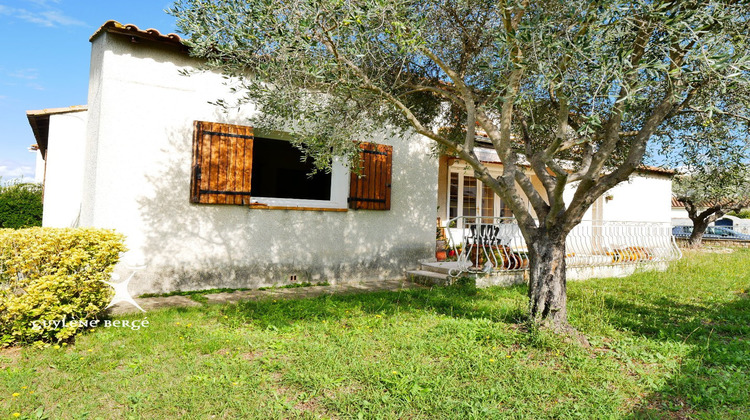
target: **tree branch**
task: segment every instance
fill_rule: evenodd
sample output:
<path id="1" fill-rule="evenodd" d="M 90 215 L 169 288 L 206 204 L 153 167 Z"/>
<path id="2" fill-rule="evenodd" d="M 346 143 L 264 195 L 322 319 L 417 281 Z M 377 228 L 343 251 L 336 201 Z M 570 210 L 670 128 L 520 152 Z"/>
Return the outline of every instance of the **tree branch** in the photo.
<path id="1" fill-rule="evenodd" d="M 474 144 L 476 135 L 476 105 L 472 91 L 465 83 L 462 77 L 435 54 L 426 48 L 422 48 L 423 53 L 440 67 L 441 70 L 447 74 L 463 96 L 464 107 L 467 113 L 466 132 L 464 146 L 469 153 L 473 153 Z"/>

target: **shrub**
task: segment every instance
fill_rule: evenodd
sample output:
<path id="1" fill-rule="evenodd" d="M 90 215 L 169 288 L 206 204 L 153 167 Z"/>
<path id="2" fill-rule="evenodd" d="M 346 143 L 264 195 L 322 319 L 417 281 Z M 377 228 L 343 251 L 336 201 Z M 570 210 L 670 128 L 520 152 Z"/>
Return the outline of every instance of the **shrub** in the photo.
<path id="1" fill-rule="evenodd" d="M 41 226 L 42 222 L 42 194 L 43 190 L 41 185 L 32 183 L 23 183 L 16 181 L 4 185 L 0 185 L 0 228 L 21 228 L 26 227 Z"/>
<path id="2" fill-rule="evenodd" d="M 80 321 L 96 320 L 113 296 L 112 288 L 101 280 L 108 280 L 121 252 L 125 251 L 123 235 L 110 230 L 88 228 L 68 229 L 44 228 L 15 229 L 0 229 L 0 347 L 14 343 L 49 342 L 66 341 L 86 327 Z M 63 320 L 67 324 L 63 327 L 58 323 Z"/>
<path id="3" fill-rule="evenodd" d="M 741 218 L 746 219 L 750 219 L 750 210 L 743 210 L 739 212 L 737 212 L 733 211 L 728 213 L 730 215 Z"/>

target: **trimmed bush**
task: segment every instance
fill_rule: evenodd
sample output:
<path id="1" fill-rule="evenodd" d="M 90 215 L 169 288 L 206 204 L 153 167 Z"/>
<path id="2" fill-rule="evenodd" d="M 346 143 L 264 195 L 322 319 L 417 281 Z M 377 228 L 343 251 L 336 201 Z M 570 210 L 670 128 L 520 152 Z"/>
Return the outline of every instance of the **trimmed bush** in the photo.
<path id="1" fill-rule="evenodd" d="M 24 344 L 66 341 L 86 327 L 80 321 L 90 321 L 98 318 L 113 296 L 113 289 L 101 280 L 109 281 L 112 270 L 118 261 L 120 253 L 125 251 L 124 236 L 110 230 L 87 228 L 30 228 L 17 230 L 0 229 L 0 347 L 16 343 Z M 59 324 L 65 319 L 65 327 Z"/>
<path id="2" fill-rule="evenodd" d="M 5 185 L 0 185 L 0 228 L 18 228 L 40 226 L 42 225 L 42 199 L 43 189 L 40 184 L 30 183 L 23 183 L 19 181 L 15 181 Z"/>
<path id="3" fill-rule="evenodd" d="M 734 212 L 734 211 L 727 213 L 730 215 L 738 217 L 744 219 L 750 219 L 750 210 L 743 210 L 739 212 Z"/>

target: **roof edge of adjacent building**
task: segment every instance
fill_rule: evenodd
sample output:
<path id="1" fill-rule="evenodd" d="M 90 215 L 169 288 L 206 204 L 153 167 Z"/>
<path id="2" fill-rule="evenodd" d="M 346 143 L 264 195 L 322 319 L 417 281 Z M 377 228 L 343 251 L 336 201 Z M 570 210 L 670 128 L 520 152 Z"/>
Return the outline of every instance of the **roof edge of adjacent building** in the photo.
<path id="1" fill-rule="evenodd" d="M 123 24 L 114 20 L 108 20 L 94 32 L 88 40 L 93 43 L 98 37 L 104 33 L 109 33 L 122 35 L 130 37 L 132 42 L 149 41 L 178 48 L 183 52 L 188 52 L 189 48 L 182 42 L 182 38 L 178 35 L 173 33 L 163 34 L 157 29 L 150 28 L 144 30 L 133 24 Z"/>
<path id="2" fill-rule="evenodd" d="M 36 141 L 36 145 L 41 153 L 43 158 L 46 159 L 46 152 L 48 143 L 50 116 L 72 113 L 83 112 L 88 110 L 88 105 L 76 105 L 74 106 L 56 108 L 49 108 L 38 110 L 30 110 L 26 111 L 27 118 L 32 129 Z"/>

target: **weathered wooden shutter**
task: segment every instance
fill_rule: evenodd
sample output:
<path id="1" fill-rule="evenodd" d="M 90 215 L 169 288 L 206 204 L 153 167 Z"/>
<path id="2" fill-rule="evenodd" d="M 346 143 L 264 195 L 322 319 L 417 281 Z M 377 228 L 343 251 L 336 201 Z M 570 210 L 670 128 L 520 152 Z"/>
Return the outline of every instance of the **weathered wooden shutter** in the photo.
<path id="1" fill-rule="evenodd" d="M 251 185 L 253 146 L 253 131 L 252 127 L 207 122 L 195 121 L 194 126 L 193 153 L 190 202 L 195 203 L 218 204 L 249 204 Z"/>
<path id="2" fill-rule="evenodd" d="M 349 208 L 354 209 L 381 210 L 390 210 L 391 197 L 392 158 L 393 150 L 391 146 L 363 142 L 360 146 L 360 172 L 358 176 L 356 171 L 352 171 L 350 186 L 349 203 Z"/>

